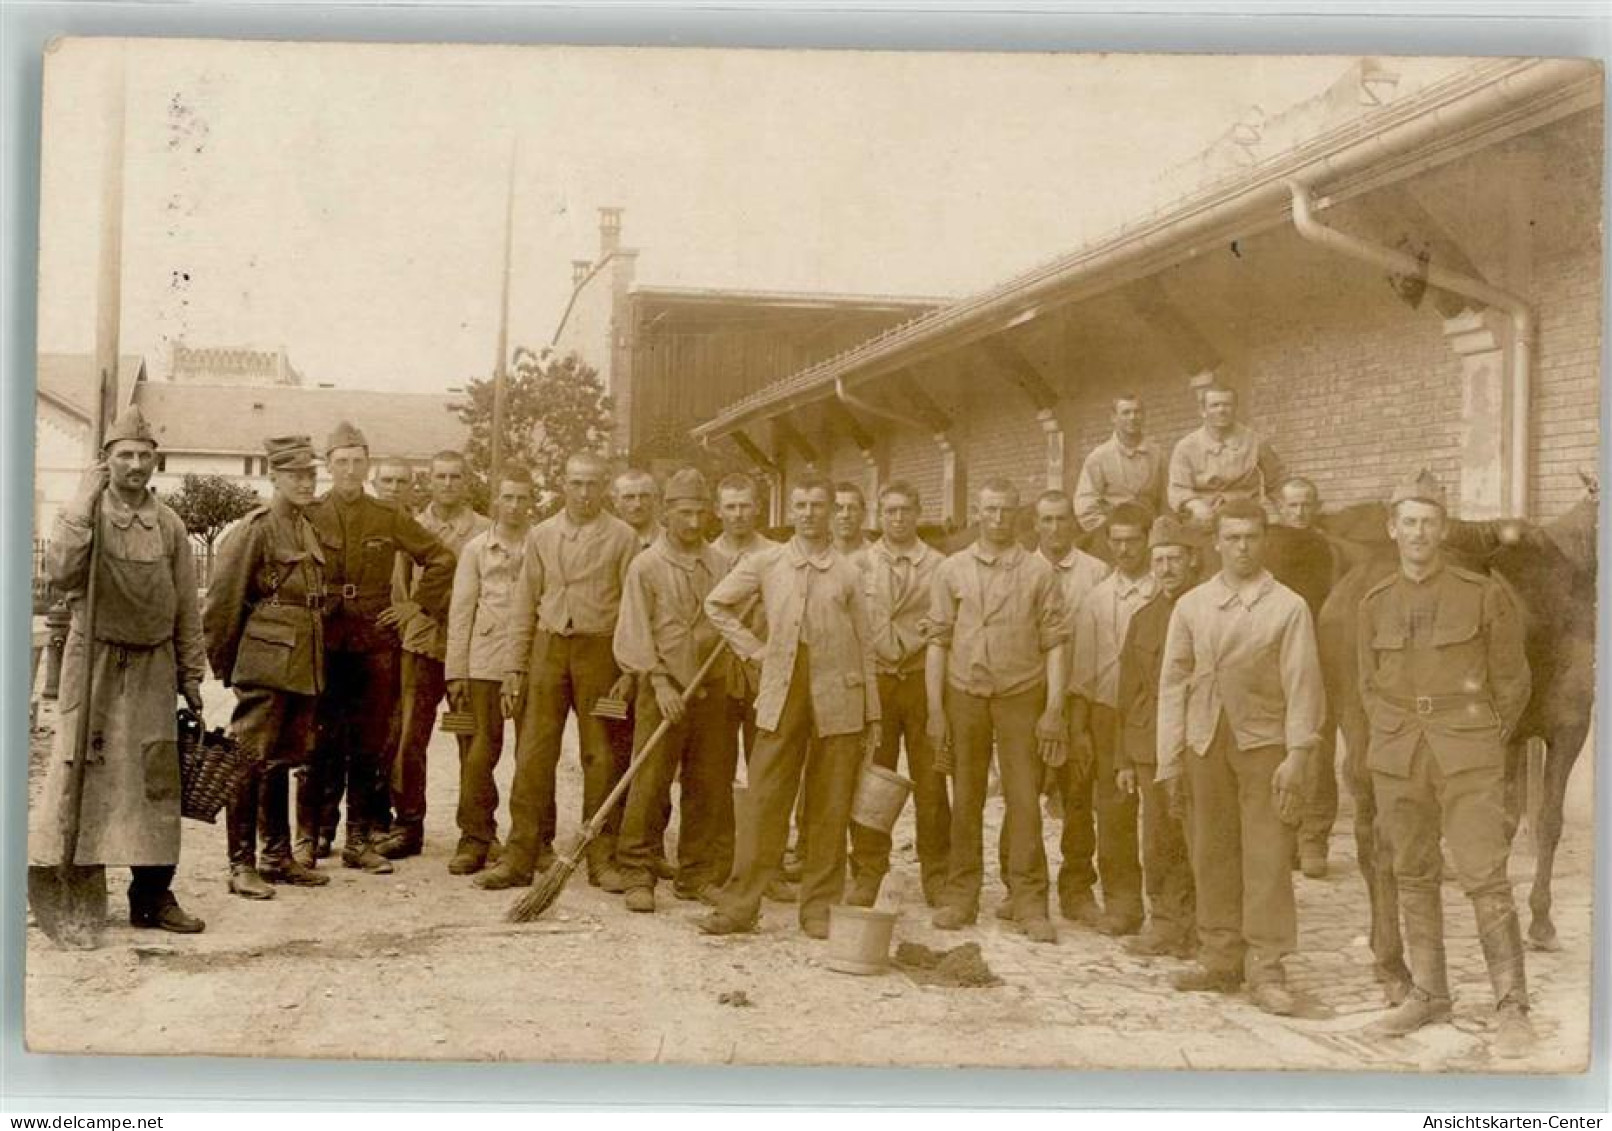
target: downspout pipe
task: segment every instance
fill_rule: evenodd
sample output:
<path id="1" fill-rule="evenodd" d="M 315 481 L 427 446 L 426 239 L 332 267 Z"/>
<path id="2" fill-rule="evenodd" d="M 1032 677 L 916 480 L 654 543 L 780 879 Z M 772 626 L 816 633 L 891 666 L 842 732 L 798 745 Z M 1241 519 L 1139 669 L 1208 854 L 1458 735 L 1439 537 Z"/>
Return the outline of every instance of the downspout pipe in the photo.
<path id="1" fill-rule="evenodd" d="M 927 422 L 882 408 L 857 397 L 850 392 L 846 385 L 843 375 L 837 374 L 834 379 L 836 397 L 846 406 L 875 417 L 924 431 L 933 431 L 931 425 Z"/>
<path id="2" fill-rule="evenodd" d="M 1407 277 L 1421 277 L 1430 285 L 1505 311 L 1512 323 L 1512 399 L 1508 424 L 1510 439 L 1506 508 L 1510 517 L 1527 518 L 1529 511 L 1530 438 L 1533 352 L 1536 319 L 1527 300 L 1478 279 L 1448 270 L 1436 263 L 1424 262 L 1397 250 L 1374 244 L 1325 225 L 1315 219 L 1313 198 L 1305 184 L 1289 180 L 1294 225 L 1301 237 L 1343 256 L 1371 264 Z"/>

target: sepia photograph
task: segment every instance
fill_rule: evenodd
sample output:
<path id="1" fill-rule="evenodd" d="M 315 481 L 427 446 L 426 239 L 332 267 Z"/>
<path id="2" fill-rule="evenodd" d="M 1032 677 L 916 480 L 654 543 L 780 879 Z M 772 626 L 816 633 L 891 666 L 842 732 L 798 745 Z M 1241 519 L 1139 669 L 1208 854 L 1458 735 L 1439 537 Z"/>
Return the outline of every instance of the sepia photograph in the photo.
<path id="1" fill-rule="evenodd" d="M 24 1020 L 33 1053 L 348 1060 L 1574 1075 L 1590 1069 L 1595 939 L 1595 655 L 1604 281 L 1604 71 L 1598 59 L 437 45 L 65 37 L 46 51 L 40 148 Z"/>

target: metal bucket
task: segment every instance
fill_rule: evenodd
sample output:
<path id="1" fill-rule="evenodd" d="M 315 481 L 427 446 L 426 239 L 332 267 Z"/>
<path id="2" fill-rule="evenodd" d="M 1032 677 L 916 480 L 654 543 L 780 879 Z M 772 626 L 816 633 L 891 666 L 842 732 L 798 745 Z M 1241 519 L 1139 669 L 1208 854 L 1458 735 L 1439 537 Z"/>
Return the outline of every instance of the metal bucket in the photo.
<path id="1" fill-rule="evenodd" d="M 892 831 L 902 809 L 913 788 L 912 780 L 885 768 L 869 764 L 862 772 L 854 798 L 851 819 L 857 824 L 888 834 Z"/>
<path id="2" fill-rule="evenodd" d="M 895 912 L 833 904 L 830 909 L 828 949 L 825 965 L 835 971 L 861 975 L 883 974 L 889 967 L 889 952 L 896 916 Z"/>

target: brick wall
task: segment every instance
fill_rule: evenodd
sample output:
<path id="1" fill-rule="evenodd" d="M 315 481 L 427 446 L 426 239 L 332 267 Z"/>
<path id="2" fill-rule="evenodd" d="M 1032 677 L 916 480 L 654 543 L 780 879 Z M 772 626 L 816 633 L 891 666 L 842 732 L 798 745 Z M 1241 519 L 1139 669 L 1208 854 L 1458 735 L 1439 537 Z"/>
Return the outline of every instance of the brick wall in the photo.
<path id="1" fill-rule="evenodd" d="M 1455 495 L 1460 475 L 1461 369 L 1431 299 L 1414 309 L 1391 291 L 1383 272 L 1309 245 L 1288 228 L 1280 228 L 1170 270 L 1160 279 L 1166 296 L 1217 358 L 1220 377 L 1240 390 L 1244 418 L 1269 438 L 1290 470 L 1315 479 L 1329 508 L 1384 498 L 1396 478 L 1427 465 Z M 1531 296 L 1538 312 L 1531 485 L 1533 516 L 1548 521 L 1583 496 L 1577 470 L 1598 465 L 1601 328 L 1600 115 L 1595 111 L 1423 175 L 1406 186 L 1489 278 Z M 1015 332 L 1015 345 L 1041 364 L 1062 398 L 1057 411 L 1066 429 L 1066 476 L 1071 487 L 1086 453 L 1110 433 L 1109 402 L 1118 391 L 1138 392 L 1149 404 L 1149 433 L 1166 451 L 1200 421 L 1186 382 L 1198 359 L 1187 359 L 1118 292 L 1099 296 Z M 1028 398 L 971 354 L 926 366 L 923 384 L 955 421 L 971 485 L 1002 474 L 1037 492 L 1044 483 L 1045 440 Z M 939 514 L 940 456 L 929 434 L 877 422 L 892 476 L 914 480 L 924 493 L 926 517 Z M 1361 219 L 1347 205 L 1327 220 L 1348 228 Z"/>

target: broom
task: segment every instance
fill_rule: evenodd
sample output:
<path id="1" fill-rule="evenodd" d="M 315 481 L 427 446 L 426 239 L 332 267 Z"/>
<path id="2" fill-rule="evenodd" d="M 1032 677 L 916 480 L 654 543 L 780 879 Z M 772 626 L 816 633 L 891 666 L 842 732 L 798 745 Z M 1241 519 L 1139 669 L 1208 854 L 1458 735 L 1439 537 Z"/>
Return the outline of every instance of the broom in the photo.
<path id="1" fill-rule="evenodd" d="M 594 813 L 578 832 L 568 847 L 543 874 L 531 890 L 521 897 L 506 913 L 506 921 L 518 923 L 532 922 L 540 918 L 557 899 L 576 870 L 588 845 L 599 835 L 609 814 L 621 800 L 638 772 L 654 754 L 673 724 L 664 717 L 633 758 L 626 771 Z M 719 641 L 680 694 L 683 704 L 688 704 L 727 647 L 725 642 Z M 745 619 L 758 598 L 753 596 L 739 615 L 740 620 Z"/>

